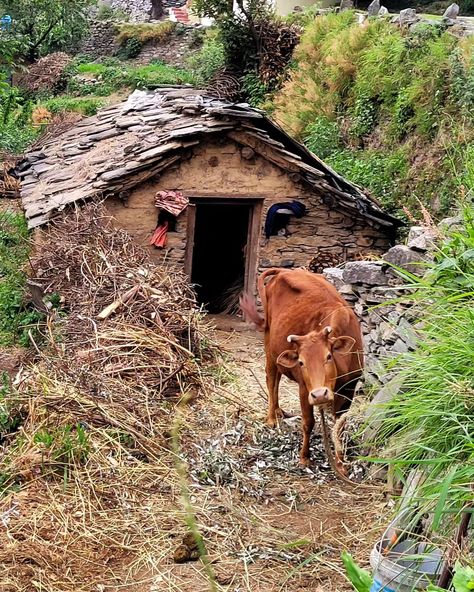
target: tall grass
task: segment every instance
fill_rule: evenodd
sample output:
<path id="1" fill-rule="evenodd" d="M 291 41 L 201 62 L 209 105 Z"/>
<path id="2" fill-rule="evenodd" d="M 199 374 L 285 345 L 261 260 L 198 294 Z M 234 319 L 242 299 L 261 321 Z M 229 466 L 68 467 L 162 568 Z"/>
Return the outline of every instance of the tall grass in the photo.
<path id="1" fill-rule="evenodd" d="M 463 505 L 473 499 L 474 475 L 474 210 L 467 206 L 464 213 L 464 229 L 449 232 L 437 255 L 435 263 L 425 277 L 412 285 L 418 289 L 415 295 L 415 306 L 419 307 L 422 325 L 418 328 L 419 346 L 415 351 L 401 355 L 390 368 L 397 373 L 402 385 L 400 392 L 388 403 L 381 407 L 383 419 L 375 439 L 382 452 L 383 461 L 392 465 L 404 476 L 413 468 L 421 469 L 424 475 L 415 492 L 415 499 L 425 508 L 439 513 L 460 511 Z"/>
<path id="2" fill-rule="evenodd" d="M 314 133 L 315 122 L 323 135 L 332 134 L 334 125 L 338 127 L 338 142 L 334 146 L 332 167 L 350 179 L 369 188 L 392 209 L 407 205 L 415 211 L 419 200 L 437 216 L 442 218 L 455 204 L 460 191 L 455 181 L 466 165 L 469 147 L 474 141 L 474 43 L 470 40 L 461 41 L 443 30 L 439 25 L 419 26 L 410 31 L 403 31 L 382 20 L 373 20 L 360 26 L 351 12 L 317 17 L 308 24 L 294 55 L 294 63 L 287 81 L 275 99 L 274 117 L 293 134 L 307 140 L 308 146 L 313 149 L 318 140 Z M 378 172 L 377 161 L 402 154 L 406 155 L 393 176 L 393 184 L 375 184 L 371 178 Z M 457 152 L 454 175 L 449 153 L 453 149 Z M 320 122 L 327 122 L 327 134 Z"/>

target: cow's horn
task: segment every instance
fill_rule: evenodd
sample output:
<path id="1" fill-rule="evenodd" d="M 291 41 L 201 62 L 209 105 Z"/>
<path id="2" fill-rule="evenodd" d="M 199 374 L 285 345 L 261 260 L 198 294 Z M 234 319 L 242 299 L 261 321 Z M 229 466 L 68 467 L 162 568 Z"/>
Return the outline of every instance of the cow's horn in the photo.
<path id="1" fill-rule="evenodd" d="M 324 331 L 325 334 L 328 335 L 332 332 L 332 327 L 330 326 L 326 326 L 323 331 Z"/>
<path id="2" fill-rule="evenodd" d="M 287 340 L 289 343 L 297 341 L 298 337 L 297 335 L 288 335 Z"/>

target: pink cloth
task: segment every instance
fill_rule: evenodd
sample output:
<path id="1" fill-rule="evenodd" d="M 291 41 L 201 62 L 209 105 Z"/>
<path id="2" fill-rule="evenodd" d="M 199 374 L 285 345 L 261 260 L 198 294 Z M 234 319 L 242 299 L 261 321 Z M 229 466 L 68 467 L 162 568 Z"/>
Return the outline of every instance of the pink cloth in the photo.
<path id="1" fill-rule="evenodd" d="M 178 191 L 158 191 L 155 196 L 155 206 L 170 213 L 176 217 L 185 210 L 189 203 L 189 199 L 180 192 Z"/>

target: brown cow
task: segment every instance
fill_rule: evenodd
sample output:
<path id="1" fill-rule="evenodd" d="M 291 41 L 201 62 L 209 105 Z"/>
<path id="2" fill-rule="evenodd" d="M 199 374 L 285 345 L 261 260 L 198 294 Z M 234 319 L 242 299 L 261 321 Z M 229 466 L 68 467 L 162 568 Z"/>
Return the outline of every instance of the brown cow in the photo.
<path id="1" fill-rule="evenodd" d="M 258 287 L 264 310 L 264 318 L 258 313 L 255 299 L 245 294 L 240 301 L 245 318 L 252 321 L 258 329 L 264 331 L 267 385 L 269 393 L 268 425 L 275 427 L 283 413 L 279 406 L 278 393 L 280 379 L 283 374 L 298 383 L 302 415 L 303 441 L 300 456 L 300 463 L 307 466 L 310 462 L 309 447 L 310 435 L 314 426 L 313 407 L 318 406 L 324 423 L 323 408 L 330 408 L 335 418 L 348 409 L 353 399 L 355 386 L 363 368 L 362 340 L 359 322 L 351 309 L 333 286 L 322 276 L 301 269 L 289 270 L 273 268 L 264 272 L 259 278 Z M 342 460 L 337 452 L 336 470 L 343 473 Z M 323 422 L 323 438 L 327 446 L 327 439 Z"/>

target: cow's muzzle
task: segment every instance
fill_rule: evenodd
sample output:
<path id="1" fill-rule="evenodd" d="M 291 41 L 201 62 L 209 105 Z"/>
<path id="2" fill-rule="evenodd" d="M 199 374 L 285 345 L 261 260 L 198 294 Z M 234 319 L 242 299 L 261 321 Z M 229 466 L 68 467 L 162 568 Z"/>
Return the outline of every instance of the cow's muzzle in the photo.
<path id="1" fill-rule="evenodd" d="M 310 405 L 322 405 L 330 403 L 333 399 L 333 395 L 332 390 L 326 387 L 322 387 L 312 391 L 309 395 L 309 401 Z"/>

